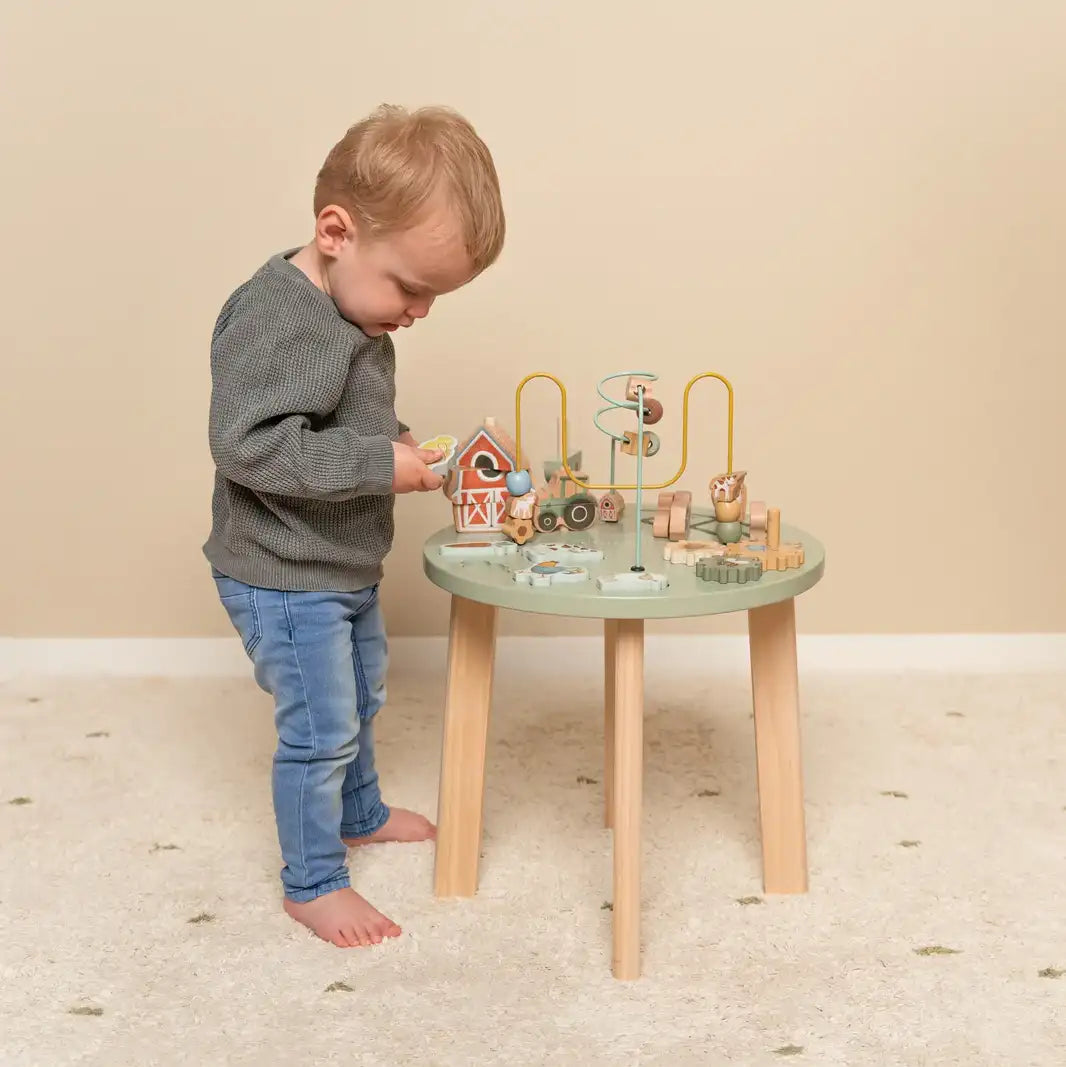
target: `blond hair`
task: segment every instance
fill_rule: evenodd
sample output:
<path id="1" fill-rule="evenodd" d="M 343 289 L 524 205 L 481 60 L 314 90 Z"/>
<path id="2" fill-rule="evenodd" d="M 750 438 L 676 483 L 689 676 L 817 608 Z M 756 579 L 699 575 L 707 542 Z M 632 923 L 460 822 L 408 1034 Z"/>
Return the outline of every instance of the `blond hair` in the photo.
<path id="1" fill-rule="evenodd" d="M 316 216 L 330 203 L 345 208 L 370 233 L 376 235 L 405 230 L 419 221 L 430 200 L 440 191 L 457 215 L 465 246 L 477 273 L 492 264 L 501 252 L 505 233 L 505 222 L 496 170 L 488 148 L 465 118 L 446 107 L 426 107 L 410 112 L 399 106 L 383 105 L 365 119 L 353 125 L 329 153 L 318 175 L 313 203 Z"/>

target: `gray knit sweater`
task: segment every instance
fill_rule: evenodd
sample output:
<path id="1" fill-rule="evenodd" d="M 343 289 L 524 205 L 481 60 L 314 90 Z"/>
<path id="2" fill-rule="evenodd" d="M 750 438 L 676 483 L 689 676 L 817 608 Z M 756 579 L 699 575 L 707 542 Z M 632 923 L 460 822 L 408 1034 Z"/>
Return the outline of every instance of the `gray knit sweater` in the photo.
<path id="1" fill-rule="evenodd" d="M 203 552 L 218 571 L 250 585 L 283 590 L 358 590 L 378 582 L 393 538 L 393 441 L 408 428 L 395 417 L 394 350 L 389 335 L 371 339 L 340 315 L 332 300 L 288 261 L 296 249 L 274 256 L 227 299 L 216 322 L 211 343 L 212 388 L 208 437 L 216 466 L 212 529 Z"/>

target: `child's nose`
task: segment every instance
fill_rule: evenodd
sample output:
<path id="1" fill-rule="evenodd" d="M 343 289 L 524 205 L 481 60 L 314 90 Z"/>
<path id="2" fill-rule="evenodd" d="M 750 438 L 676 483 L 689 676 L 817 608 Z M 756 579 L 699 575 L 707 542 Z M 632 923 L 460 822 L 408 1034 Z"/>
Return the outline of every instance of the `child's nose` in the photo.
<path id="1" fill-rule="evenodd" d="M 407 315 L 414 319 L 418 319 L 426 317 L 434 301 L 434 297 L 423 297 L 412 303 L 406 310 Z"/>

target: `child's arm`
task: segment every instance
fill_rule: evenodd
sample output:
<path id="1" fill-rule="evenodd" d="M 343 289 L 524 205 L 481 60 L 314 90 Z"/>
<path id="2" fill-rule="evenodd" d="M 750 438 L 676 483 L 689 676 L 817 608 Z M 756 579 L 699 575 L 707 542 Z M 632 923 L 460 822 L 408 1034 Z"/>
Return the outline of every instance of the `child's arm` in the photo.
<path id="1" fill-rule="evenodd" d="M 267 327 L 260 316 L 237 310 L 217 327 L 212 342 L 212 389 L 209 430 L 212 456 L 222 475 L 257 492 L 332 500 L 392 492 L 395 464 L 393 443 L 388 435 L 361 435 L 347 427 L 315 425 L 331 413 L 340 400 L 352 361 L 351 332 L 341 327 L 327 336 L 306 331 L 298 317 L 277 319 Z"/>

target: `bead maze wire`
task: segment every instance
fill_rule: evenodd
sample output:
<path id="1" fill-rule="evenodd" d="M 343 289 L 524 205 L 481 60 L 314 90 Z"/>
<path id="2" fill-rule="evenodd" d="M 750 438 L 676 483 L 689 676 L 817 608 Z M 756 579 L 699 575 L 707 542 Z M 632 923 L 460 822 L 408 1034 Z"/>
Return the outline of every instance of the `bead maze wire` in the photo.
<path id="1" fill-rule="evenodd" d="M 559 389 L 561 397 L 561 419 L 562 465 L 569 478 L 580 487 L 590 490 L 634 490 L 639 487 L 635 484 L 606 485 L 586 483 L 578 479 L 567 463 L 567 393 L 564 385 L 557 377 L 547 372 L 534 372 L 524 378 L 516 388 L 515 415 L 515 444 L 521 456 L 521 395 L 525 386 L 534 379 L 545 378 L 554 382 Z M 688 442 L 689 394 L 694 384 L 705 378 L 715 378 L 726 386 L 728 397 L 727 443 L 727 473 L 732 473 L 733 451 L 734 394 L 732 384 L 723 376 L 714 372 L 706 372 L 692 378 L 686 386 L 683 397 L 682 428 L 682 458 L 680 468 L 672 478 L 661 483 L 642 486 L 644 490 L 665 489 L 677 482 L 687 468 Z"/>
<path id="2" fill-rule="evenodd" d="M 548 372 L 533 372 L 521 380 L 515 392 L 515 442 L 517 455 L 521 457 L 521 399 L 524 388 L 532 380 L 542 377 L 551 381 L 559 388 L 561 408 L 561 465 L 571 481 L 585 490 L 635 490 L 637 495 L 636 556 L 635 570 L 640 570 L 641 548 L 640 521 L 642 494 L 648 490 L 665 489 L 677 482 L 687 468 L 688 450 L 689 395 L 696 382 L 706 378 L 716 378 L 726 387 L 728 400 L 727 431 L 727 473 L 732 474 L 733 454 L 734 392 L 731 381 L 716 372 L 705 372 L 694 377 L 687 383 L 683 396 L 682 423 L 682 454 L 680 468 L 670 480 L 650 485 L 643 484 L 643 464 L 645 440 L 643 390 L 638 387 L 639 401 L 615 401 L 604 393 L 602 387 L 606 382 L 625 377 L 634 377 L 657 381 L 659 376 L 644 372 L 623 372 L 601 379 L 597 386 L 597 392 L 610 406 L 597 412 L 593 420 L 597 429 L 611 437 L 610 484 L 599 484 L 582 481 L 568 466 L 567 421 L 567 391 L 561 380 Z M 635 484 L 615 484 L 616 444 L 626 438 L 604 428 L 598 418 L 609 411 L 619 409 L 636 410 L 638 426 L 636 442 L 637 479 Z"/>
<path id="3" fill-rule="evenodd" d="M 651 381 L 658 380 L 658 376 L 648 372 L 631 371 L 617 373 L 601 379 L 596 388 L 599 395 L 607 402 L 608 406 L 599 410 L 593 417 L 594 426 L 611 439 L 610 464 L 610 481 L 613 485 L 615 480 L 617 444 L 626 440 L 625 435 L 605 428 L 599 421 L 601 416 L 612 410 L 636 410 L 642 420 L 644 403 L 627 399 L 616 400 L 604 394 L 603 387 L 607 382 L 621 378 L 637 377 Z M 642 449 L 638 453 L 638 486 L 642 479 Z"/>
<path id="4" fill-rule="evenodd" d="M 636 512 L 639 518 L 642 506 L 643 482 L 643 462 L 645 454 L 644 416 L 645 412 L 644 397 L 644 386 L 638 385 L 638 400 L 616 400 L 608 396 L 603 389 L 605 383 L 622 378 L 638 377 L 650 381 L 658 380 L 658 376 L 647 372 L 621 372 L 602 378 L 595 389 L 608 406 L 599 410 L 593 417 L 594 426 L 611 439 L 610 460 L 610 482 L 613 487 L 615 481 L 617 446 L 619 442 L 625 442 L 626 436 L 605 428 L 599 421 L 601 416 L 611 411 L 620 410 L 636 411 L 638 420 L 637 443 Z M 636 540 L 634 570 L 642 570 L 642 540 L 639 534 L 639 520 Z"/>

